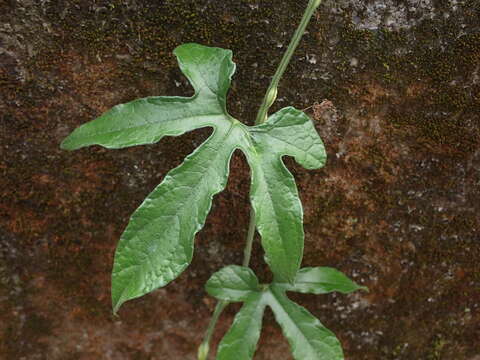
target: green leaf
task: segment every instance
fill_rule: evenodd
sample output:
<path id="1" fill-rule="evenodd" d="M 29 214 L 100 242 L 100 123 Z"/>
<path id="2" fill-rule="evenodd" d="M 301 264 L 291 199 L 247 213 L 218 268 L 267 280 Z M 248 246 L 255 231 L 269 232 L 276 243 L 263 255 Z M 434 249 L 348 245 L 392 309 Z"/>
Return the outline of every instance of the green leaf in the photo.
<path id="1" fill-rule="evenodd" d="M 207 215 L 210 210 L 213 196 L 225 188 L 228 175 L 230 158 L 237 144 L 241 142 L 243 131 L 238 125 L 220 123 L 210 138 L 185 159 L 183 164 L 169 172 L 161 184 L 151 193 L 134 213 L 117 247 L 112 276 L 112 300 L 115 311 L 126 301 L 143 295 L 166 284 L 177 277 L 190 264 L 193 253 L 193 237 L 203 226 Z"/>
<path id="2" fill-rule="evenodd" d="M 192 130 L 208 126 L 214 126 L 217 122 L 227 120 L 229 116 L 226 111 L 225 97 L 235 68 L 231 51 L 218 48 L 211 48 L 195 44 L 185 44 L 176 48 L 174 52 L 177 57 L 181 70 L 190 81 L 195 89 L 195 94 L 192 98 L 159 96 L 143 98 L 124 104 L 117 105 L 98 118 L 79 127 L 60 144 L 62 149 L 73 150 L 83 147 L 96 144 L 109 148 L 118 148 L 158 142 L 163 136 L 177 136 Z"/>
<path id="3" fill-rule="evenodd" d="M 257 277 L 250 268 L 234 265 L 226 266 L 212 275 L 206 284 L 206 291 L 212 296 L 218 299 L 228 301 L 246 301 L 253 292 L 257 292 L 259 289 L 259 285 Z"/>
<path id="4" fill-rule="evenodd" d="M 365 286 L 361 286 L 357 284 L 341 272 L 333 268 L 327 267 L 301 268 L 295 279 L 294 284 L 282 283 L 284 284 L 277 284 L 288 291 L 292 291 L 304 293 L 319 294 L 323 294 L 336 291 L 346 294 L 358 290 L 368 290 Z"/>
<path id="5" fill-rule="evenodd" d="M 265 300 L 272 310 L 276 320 L 282 328 L 283 333 L 289 342 L 294 359 L 299 360 L 344 360 L 343 353 L 340 343 L 334 334 L 320 323 L 321 322 L 317 319 L 304 308 L 293 302 L 286 297 L 284 290 L 274 284 L 269 286 L 270 291 L 264 295 Z"/>
<path id="6" fill-rule="evenodd" d="M 220 342 L 216 358 L 218 360 L 245 360 L 252 359 L 260 336 L 263 315 L 265 307 L 264 294 L 259 292 L 252 293 L 235 317 L 232 326 Z"/>
<path id="7" fill-rule="evenodd" d="M 285 166 L 281 157 L 285 155 L 293 156 L 298 163 L 309 169 L 318 168 L 324 166 L 326 159 L 324 146 L 310 119 L 302 112 L 291 107 L 287 107 L 279 111 L 270 117 L 266 123 L 250 128 L 250 132 L 254 150 L 246 153 L 252 172 L 251 200 L 255 211 L 257 228 L 262 238 L 262 245 L 266 253 L 266 260 L 279 281 L 293 282 L 302 260 L 304 235 L 303 230 L 303 212 L 294 178 Z"/>
<path id="8" fill-rule="evenodd" d="M 152 191 L 132 216 L 116 250 L 112 278 L 112 303 L 115 312 L 126 301 L 143 295 L 174 280 L 188 265 L 193 257 L 194 236 L 203 226 L 212 203 L 212 197 L 224 189 L 228 175 L 230 158 L 236 149 L 241 149 L 246 155 L 252 171 L 251 200 L 256 213 L 256 224 L 262 238 L 267 260 L 277 280 L 293 282 L 301 262 L 303 247 L 302 209 L 293 177 L 282 162 L 282 155 L 293 156 L 300 164 L 308 168 L 321 167 L 325 162 L 325 151 L 310 119 L 303 113 L 293 108 L 285 108 L 270 117 L 267 123 L 249 128 L 230 116 L 226 110 L 226 96 L 235 67 L 231 51 L 192 44 L 179 46 L 175 51 L 181 69 L 196 91 L 192 98 L 176 97 L 151 97 L 116 106 L 105 114 L 75 130 L 61 145 L 63 149 L 75 149 L 95 144 L 111 148 L 119 148 L 156 142 L 164 136 L 176 136 L 201 127 L 213 127 L 213 134 L 179 166 L 168 173 L 160 185 Z"/>
<path id="9" fill-rule="evenodd" d="M 297 360 L 343 360 L 343 353 L 340 342 L 333 333 L 322 325 L 320 321 L 302 307 L 288 299 L 285 293 L 286 290 L 294 290 L 295 286 L 287 283 L 273 283 L 269 285 L 260 285 L 253 271 L 245 267 L 233 265 L 224 268 L 213 275 L 207 283 L 206 287 L 209 294 L 221 300 L 228 301 L 244 301 L 244 305 L 236 316 L 231 327 L 220 343 L 217 355 L 217 360 L 252 359 L 255 351 L 260 334 L 262 320 L 265 306 L 269 306 L 272 310 L 276 320 L 280 325 L 285 336 L 290 344 L 293 356 Z M 340 272 L 330 268 L 306 268 L 299 271 L 297 278 L 300 290 L 318 291 L 323 286 L 336 286 L 346 291 L 351 289 L 347 286 L 359 288 Z M 338 285 L 331 285 L 332 281 L 346 278 L 349 282 L 349 285 L 337 280 Z M 306 285 L 313 279 L 313 290 Z M 323 281 L 327 279 L 331 282 Z"/>
<path id="10" fill-rule="evenodd" d="M 150 194 L 133 214 L 127 227 L 122 235 L 116 251 L 112 276 L 112 302 L 114 313 L 126 301 L 143 295 L 166 284 L 177 277 L 190 264 L 193 254 L 193 240 L 195 235 L 203 226 L 211 206 L 213 196 L 224 189 L 228 176 L 230 158 L 234 150 L 243 144 L 245 136 L 245 127 L 225 112 L 225 97 L 235 65 L 231 61 L 230 51 L 193 44 L 179 46 L 175 51 L 181 68 L 195 89 L 195 95 L 191 99 L 158 97 L 155 108 L 129 106 L 135 102 L 125 105 L 125 111 L 121 115 L 116 109 L 111 118 L 100 118 L 86 125 L 93 129 L 110 124 L 120 123 L 119 132 L 112 133 L 93 131 L 91 136 L 86 132 L 84 137 L 73 134 L 66 140 L 68 144 L 77 144 L 81 138 L 81 147 L 95 142 L 106 146 L 119 147 L 157 141 L 165 135 L 179 135 L 186 131 L 208 125 L 214 128 L 213 134 L 178 167 L 170 171 L 159 186 Z M 171 108 L 158 105 L 167 103 L 176 104 Z M 132 129 L 137 129 L 136 136 L 132 137 Z M 145 105 L 152 103 L 148 100 L 142 100 Z"/>

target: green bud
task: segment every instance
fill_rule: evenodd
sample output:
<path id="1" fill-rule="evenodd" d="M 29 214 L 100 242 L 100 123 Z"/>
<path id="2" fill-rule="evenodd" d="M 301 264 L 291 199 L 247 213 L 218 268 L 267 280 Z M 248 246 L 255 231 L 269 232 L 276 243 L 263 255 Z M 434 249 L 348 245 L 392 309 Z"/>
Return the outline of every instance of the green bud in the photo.
<path id="1" fill-rule="evenodd" d="M 266 99 L 267 108 L 271 106 L 274 102 L 276 100 L 277 94 L 277 87 L 276 87 L 269 89 Z"/>
<path id="2" fill-rule="evenodd" d="M 207 343 L 202 343 L 198 349 L 198 360 L 206 360 L 208 356 L 209 350 L 209 344 Z"/>

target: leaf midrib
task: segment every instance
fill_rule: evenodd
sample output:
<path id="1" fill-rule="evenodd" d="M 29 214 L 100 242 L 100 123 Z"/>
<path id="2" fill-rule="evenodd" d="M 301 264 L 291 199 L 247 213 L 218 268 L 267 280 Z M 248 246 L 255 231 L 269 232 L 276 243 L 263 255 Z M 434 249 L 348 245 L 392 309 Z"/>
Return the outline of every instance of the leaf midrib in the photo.
<path id="1" fill-rule="evenodd" d="M 96 135 L 104 135 L 111 134 L 128 130 L 136 128 L 141 128 L 154 125 L 159 125 L 163 123 L 168 123 L 173 121 L 184 120 L 189 120 L 197 118 L 202 118 L 214 116 L 225 116 L 226 120 L 227 119 L 229 118 L 223 113 L 220 113 L 216 114 L 208 114 L 192 116 L 182 117 L 178 117 L 178 118 L 159 121 L 147 123 L 147 124 L 132 126 L 124 127 L 121 129 L 117 130 L 117 129 L 109 131 L 101 132 L 93 134 Z M 164 135 L 162 136 L 166 136 L 168 135 Z"/>
<path id="2" fill-rule="evenodd" d="M 282 240 L 282 250 L 288 248 L 285 245 L 289 243 L 288 239 L 285 239 L 280 229 L 279 223 L 278 219 L 281 218 L 278 216 L 276 207 L 274 205 L 273 196 L 270 190 L 271 187 L 263 170 L 262 162 L 260 160 L 260 166 L 259 166 L 261 170 L 260 172 L 263 180 L 266 185 L 266 192 L 265 196 L 268 200 L 268 204 L 274 214 L 275 214 L 274 219 L 275 228 L 278 235 Z M 283 256 L 285 259 L 286 252 L 282 251 Z M 298 264 L 295 265 L 298 266 Z M 280 161 L 282 160 L 277 160 Z"/>
<path id="3" fill-rule="evenodd" d="M 200 176 L 200 180 L 199 185 L 195 187 L 194 191 L 191 192 L 187 199 L 181 204 L 183 205 L 180 212 L 174 215 L 178 218 L 186 217 L 184 213 L 187 208 L 184 204 L 191 202 L 187 200 L 198 198 L 197 197 L 199 192 L 205 181 L 208 181 L 208 176 Z M 227 131 L 225 135 L 223 135 L 223 140 L 220 141 L 215 149 L 219 148 L 226 142 L 225 140 L 229 138 L 229 135 L 234 128 L 234 124 L 232 124 Z M 213 159 L 207 163 L 210 165 L 207 168 L 207 170 L 214 166 L 218 157 L 221 152 L 219 151 L 215 151 L 215 155 Z M 212 141 L 216 135 L 216 128 L 211 136 Z M 179 238 L 182 239 L 185 237 L 179 233 Z M 198 230 L 198 229 L 194 229 L 194 237 Z M 138 232 L 143 232 L 143 228 L 138 230 Z M 173 255 L 173 252 L 169 254 Z M 169 258 L 171 259 L 171 255 Z"/>
<path id="4" fill-rule="evenodd" d="M 216 148 L 217 149 L 226 142 L 224 141 L 229 138 L 229 135 L 235 126 L 233 122 L 229 128 L 223 136 L 223 140 L 221 140 Z M 116 273 L 118 275 L 122 272 L 132 268 L 137 268 L 136 270 L 132 270 L 136 273 L 139 271 L 138 268 L 142 268 L 146 265 L 144 264 L 131 264 L 127 267 L 123 268 L 121 271 Z M 124 295 L 129 288 L 128 286 L 124 286 L 118 298 L 121 303 Z M 217 159 L 220 153 L 219 151 L 215 151 L 215 155 L 212 161 L 208 162 L 209 166 L 208 168 L 212 167 L 215 162 L 214 160 Z M 144 233 L 149 224 L 147 223 L 146 225 L 136 231 L 136 234 Z M 195 198 L 199 191 L 200 186 L 197 186 L 195 190 L 191 194 L 190 198 Z M 164 259 L 171 264 L 171 259 L 174 253 L 175 252 L 169 252 L 169 256 Z M 202 182 L 209 177 L 204 176 L 200 178 Z M 145 257 L 148 259 L 148 262 L 151 263 L 150 254 Z M 216 128 L 211 136 L 212 138 L 216 136 Z M 184 216 L 183 211 L 187 208 L 183 205 L 182 209 L 182 216 Z M 194 236 L 198 231 L 198 230 L 194 231 Z M 178 237 L 182 240 L 182 235 Z M 177 219 L 180 215 L 176 214 Z M 150 265 L 153 270 L 154 267 Z"/>

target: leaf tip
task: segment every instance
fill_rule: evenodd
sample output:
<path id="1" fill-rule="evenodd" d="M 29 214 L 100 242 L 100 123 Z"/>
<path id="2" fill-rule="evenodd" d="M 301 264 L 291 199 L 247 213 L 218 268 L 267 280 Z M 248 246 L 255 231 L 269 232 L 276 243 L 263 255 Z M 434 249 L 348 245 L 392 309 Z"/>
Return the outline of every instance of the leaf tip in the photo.
<path id="1" fill-rule="evenodd" d="M 115 299 L 112 295 L 112 309 L 113 315 L 118 317 L 118 311 L 123 304 L 126 300 L 121 299 Z"/>
<path id="2" fill-rule="evenodd" d="M 82 126 L 71 132 L 61 143 L 59 147 L 63 150 L 70 150 L 68 151 L 76 150 L 80 148 L 89 145 L 79 141 L 79 134 L 81 139 L 82 130 Z"/>
<path id="3" fill-rule="evenodd" d="M 69 136 L 63 140 L 60 144 L 60 149 L 65 150 L 74 150 L 76 149 L 74 145 L 72 144 L 71 137 Z"/>
<path id="4" fill-rule="evenodd" d="M 208 48 L 205 46 L 197 43 L 191 42 L 189 43 L 185 43 L 178 46 L 173 50 L 173 54 L 178 58 L 180 58 L 183 56 L 190 55 L 191 52 L 200 50 L 203 48 Z"/>
<path id="5" fill-rule="evenodd" d="M 112 284 L 111 293 L 112 311 L 115 316 L 117 315 L 118 311 L 123 304 L 127 301 L 131 299 L 132 298 L 127 295 L 126 294 L 126 289 L 119 288 L 117 283 L 118 283 L 115 279 L 113 273 L 112 276 Z"/>

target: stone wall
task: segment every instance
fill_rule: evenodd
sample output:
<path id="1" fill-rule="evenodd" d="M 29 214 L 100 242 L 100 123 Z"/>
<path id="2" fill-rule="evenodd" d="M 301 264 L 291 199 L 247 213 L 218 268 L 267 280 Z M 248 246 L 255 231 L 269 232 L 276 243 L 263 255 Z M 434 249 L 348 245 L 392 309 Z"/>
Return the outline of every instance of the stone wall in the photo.
<path id="1" fill-rule="evenodd" d="M 162 178 L 208 136 L 209 131 L 198 131 L 152 145 L 112 151 L 94 147 L 72 152 L 60 151 L 59 142 L 74 129 L 116 104 L 151 95 L 189 95 L 193 92 L 179 71 L 172 51 L 180 43 L 193 42 L 233 49 L 237 70 L 229 97 L 229 111 L 237 118 L 251 125 L 265 90 L 308 1 L 112 0 L 5 0 L 0 2 L 0 314 L 0 358 L 34 360 L 78 360 L 101 359 L 128 360 L 193 359 L 215 303 L 202 288 L 212 272 L 241 258 L 248 220 L 249 170 L 242 155 L 234 155 L 228 189 L 216 197 L 205 228 L 197 235 L 194 262 L 176 281 L 150 295 L 125 304 L 117 318 L 111 315 L 109 286 L 114 247 L 132 212 Z M 309 112 L 326 144 L 329 158 L 326 168 L 309 172 L 287 161 L 296 178 L 304 205 L 306 234 L 304 266 L 335 266 L 371 289 L 369 293 L 324 296 L 292 295 L 341 338 L 347 359 L 426 359 L 479 360 L 480 332 L 480 114 L 480 0 L 448 0 L 325 0 L 313 19 L 281 83 L 275 110 L 288 104 Z M 255 360 L 290 359 L 287 345 L 268 311 Z M 270 277 L 258 243 L 254 246 L 253 267 L 264 281 Z M 215 338 L 216 342 L 228 327 L 238 306 L 232 304 L 222 317 Z"/>

